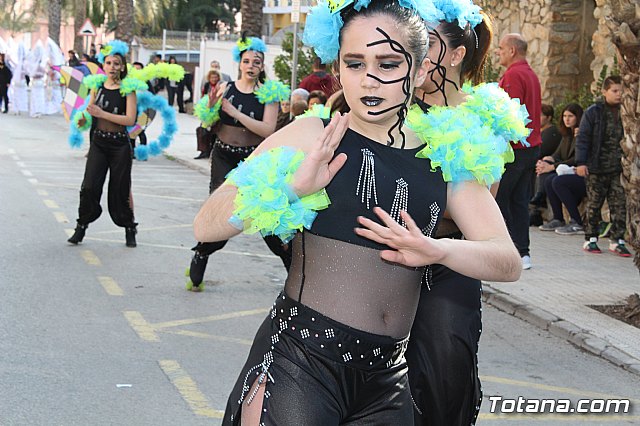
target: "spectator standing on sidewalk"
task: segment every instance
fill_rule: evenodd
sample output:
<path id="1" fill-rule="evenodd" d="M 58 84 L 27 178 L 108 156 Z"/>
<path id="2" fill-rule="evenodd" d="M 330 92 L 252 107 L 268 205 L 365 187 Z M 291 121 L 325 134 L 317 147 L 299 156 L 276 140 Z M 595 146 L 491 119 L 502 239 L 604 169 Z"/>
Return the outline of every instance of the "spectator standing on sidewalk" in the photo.
<path id="1" fill-rule="evenodd" d="M 624 135 L 620 113 L 620 107 L 622 100 L 622 84 L 619 76 L 610 76 L 605 79 L 602 92 L 605 100 L 597 102 L 587 109 L 581 122 L 576 147 L 577 175 L 585 177 L 587 193 L 587 225 L 585 236 L 584 250 L 591 253 L 602 253 L 597 244 L 601 217 L 601 209 L 606 198 L 610 210 L 611 222 L 609 251 L 623 257 L 632 256 L 625 245 L 624 236 L 626 229 L 626 198 L 620 179 L 622 168 L 621 162 L 622 154 L 621 141 Z"/>
<path id="2" fill-rule="evenodd" d="M 162 78 L 155 78 L 151 80 L 152 86 L 153 88 L 152 93 L 156 94 L 165 88 L 167 81 L 166 79 Z M 155 64 L 163 63 L 162 55 L 158 54 L 155 54 L 152 59 L 152 63 Z"/>
<path id="3" fill-rule="evenodd" d="M 321 62 L 320 58 L 316 57 L 312 66 L 313 72 L 301 80 L 299 87 L 304 89 L 310 92 L 320 90 L 324 92 L 327 97 L 331 96 L 340 86 L 337 80 L 334 76 L 327 72 L 326 65 Z"/>
<path id="4" fill-rule="evenodd" d="M 76 53 L 74 50 L 69 50 L 68 53 L 68 66 L 74 67 L 79 66 L 81 62 Z"/>
<path id="5" fill-rule="evenodd" d="M 177 102 L 179 113 L 186 113 L 184 106 L 183 96 L 184 94 L 184 80 L 178 81 L 168 80 L 167 88 L 168 96 L 168 102 L 170 106 L 173 106 L 177 95 Z M 177 64 L 176 58 L 173 56 L 169 56 L 169 64 Z"/>
<path id="6" fill-rule="evenodd" d="M 212 149 L 215 137 L 215 133 L 212 126 L 206 127 L 202 124 L 196 128 L 197 144 L 197 150 L 201 152 L 193 159 L 209 159 Z M 213 99 L 218 90 L 221 79 L 221 73 L 215 69 L 210 69 L 207 75 L 207 81 L 204 86 L 201 95 L 202 97 L 206 95 L 211 99 Z"/>
<path id="7" fill-rule="evenodd" d="M 0 101 L 3 106 L 3 113 L 7 114 L 8 110 L 9 101 L 8 92 L 9 87 L 13 75 L 7 64 L 5 62 L 5 55 L 0 53 Z"/>
<path id="8" fill-rule="evenodd" d="M 210 64 L 210 69 L 218 71 L 220 74 L 223 82 L 231 82 L 232 78 L 227 74 L 222 72 L 220 62 L 216 60 L 212 60 Z"/>
<path id="9" fill-rule="evenodd" d="M 514 99 L 519 99 L 521 104 L 526 106 L 531 122 L 526 126 L 533 130 L 527 140 L 528 146 L 521 143 L 512 143 L 515 156 L 514 162 L 506 164 L 506 170 L 502 177 L 496 198 L 514 243 L 518 250 L 522 259 L 522 266 L 525 270 L 531 268 L 529 229 L 529 214 L 528 205 L 531 198 L 531 185 L 542 142 L 540 131 L 541 101 L 541 86 L 538 78 L 526 60 L 527 42 L 520 34 L 513 33 L 505 35 L 500 41 L 498 49 L 499 63 L 507 68 L 498 85 Z"/>

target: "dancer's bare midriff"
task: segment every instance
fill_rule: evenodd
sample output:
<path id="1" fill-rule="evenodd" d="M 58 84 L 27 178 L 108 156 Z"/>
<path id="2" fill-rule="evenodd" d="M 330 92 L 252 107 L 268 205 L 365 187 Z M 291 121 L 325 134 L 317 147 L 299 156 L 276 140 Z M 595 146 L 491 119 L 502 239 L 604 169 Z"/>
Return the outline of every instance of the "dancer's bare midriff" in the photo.
<path id="1" fill-rule="evenodd" d="M 255 146 L 259 144 L 264 138 L 252 132 L 244 127 L 236 127 L 222 124 L 217 135 L 220 141 L 228 145 L 242 147 Z"/>

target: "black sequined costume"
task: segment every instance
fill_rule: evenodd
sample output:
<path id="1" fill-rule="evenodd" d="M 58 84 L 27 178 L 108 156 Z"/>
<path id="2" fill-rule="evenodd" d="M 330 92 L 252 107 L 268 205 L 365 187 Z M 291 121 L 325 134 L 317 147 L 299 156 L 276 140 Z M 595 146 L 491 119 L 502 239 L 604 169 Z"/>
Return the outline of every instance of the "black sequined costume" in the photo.
<path id="1" fill-rule="evenodd" d="M 265 398 L 262 403 L 261 425 L 410 425 L 414 419 L 404 356 L 407 340 L 417 307 L 424 268 L 410 268 L 380 260 L 379 250 L 385 247 L 356 235 L 353 230 L 360 215 L 376 220 L 372 208 L 379 205 L 400 222 L 399 212 L 406 209 L 426 235 L 434 234 L 446 203 L 446 185 L 439 170 L 432 173 L 429 160 L 414 158 L 419 149 L 400 149 L 380 144 L 348 129 L 335 154 L 347 153 L 347 162 L 326 188 L 332 204 L 319 213 L 311 229 L 297 235 L 293 241 L 293 259 L 284 291 L 277 299 L 270 314 L 259 329 L 247 361 L 229 399 L 223 425 L 239 425 L 241 403 L 253 400 L 251 389 L 256 380 L 266 380 Z"/>
<path id="2" fill-rule="evenodd" d="M 244 147 L 227 144 L 216 137 L 213 144 L 211 156 L 211 169 L 209 189 L 210 194 L 224 182 L 226 175 L 253 152 L 257 146 L 248 146 Z M 230 82 L 224 95 L 239 111 L 258 121 L 262 121 L 265 106 L 259 102 L 255 94 L 240 92 L 233 82 Z M 277 237 L 271 236 L 263 238 L 270 250 L 281 259 L 285 267 L 289 268 L 291 261 L 291 252 L 289 248 L 283 246 Z M 208 256 L 223 248 L 229 240 L 214 242 L 200 242 L 192 249 L 200 256 Z M 220 114 L 220 124 L 236 127 L 244 127 L 241 123 L 230 116 L 221 109 Z"/>

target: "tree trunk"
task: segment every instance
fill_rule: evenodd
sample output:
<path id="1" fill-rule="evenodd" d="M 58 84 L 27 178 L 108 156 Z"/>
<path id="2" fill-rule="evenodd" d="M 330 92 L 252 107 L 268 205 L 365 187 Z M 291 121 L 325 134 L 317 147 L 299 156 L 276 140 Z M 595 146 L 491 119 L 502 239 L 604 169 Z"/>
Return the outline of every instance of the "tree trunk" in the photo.
<path id="1" fill-rule="evenodd" d="M 244 33 L 246 31 L 248 36 L 252 36 L 261 37 L 262 33 L 263 10 L 263 0 L 241 0 L 241 7 L 242 25 L 241 29 Z"/>
<path id="2" fill-rule="evenodd" d="M 616 46 L 623 85 L 623 97 L 621 113 L 625 136 L 621 144 L 624 154 L 622 162 L 623 167 L 622 182 L 625 189 L 627 204 L 627 227 L 630 237 L 629 242 L 636 252 L 634 262 L 640 271 L 640 103 L 639 94 L 640 72 L 640 42 L 638 38 L 640 31 L 640 7 L 636 6 L 637 0 L 611 0 L 612 17 L 607 23 L 613 34 L 613 42 Z"/>
<path id="3" fill-rule="evenodd" d="M 62 7 L 61 0 L 49 0 L 48 15 L 48 32 L 49 36 L 56 44 L 60 45 L 60 38 L 61 16 L 61 11 Z"/>
<path id="4" fill-rule="evenodd" d="M 84 48 L 83 44 L 85 40 L 83 36 L 79 36 L 77 35 L 85 21 L 87 16 L 86 12 L 87 4 L 87 0 L 75 0 L 74 3 L 74 49 L 79 55 L 83 52 Z"/>
<path id="5" fill-rule="evenodd" d="M 120 40 L 130 44 L 133 39 L 134 23 L 134 9 L 133 0 L 117 0 L 117 17 L 118 23 L 115 32 L 115 37 Z"/>

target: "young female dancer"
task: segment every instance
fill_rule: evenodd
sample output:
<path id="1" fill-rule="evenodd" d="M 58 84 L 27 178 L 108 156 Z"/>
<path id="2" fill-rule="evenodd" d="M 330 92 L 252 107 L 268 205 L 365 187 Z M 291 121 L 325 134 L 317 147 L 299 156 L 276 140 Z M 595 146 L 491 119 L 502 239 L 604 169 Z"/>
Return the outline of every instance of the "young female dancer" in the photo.
<path id="1" fill-rule="evenodd" d="M 83 240 L 88 225 L 99 217 L 102 212 L 100 201 L 107 172 L 109 172 L 108 205 L 110 215 L 115 224 L 125 228 L 126 247 L 136 247 L 136 224 L 134 220 L 134 213 L 130 203 L 131 187 L 132 149 L 126 127 L 135 124 L 137 106 L 135 90 L 146 88 L 146 84 L 138 80 L 127 78 L 127 70 L 125 57 L 128 51 L 127 44 L 115 39 L 104 47 L 98 57 L 106 74 L 106 80 L 97 80 L 91 91 L 90 98 L 85 114 L 79 118 L 78 127 L 82 128 L 90 126 L 90 144 L 83 181 L 81 185 L 79 211 L 75 232 L 67 241 L 72 244 L 78 244 Z"/>
<path id="2" fill-rule="evenodd" d="M 427 270 L 429 281 L 425 280 L 421 289 L 420 299 L 406 354 L 411 392 L 416 405 L 415 425 L 448 426 L 475 424 L 482 397 L 477 355 L 479 340 L 482 328 L 481 315 L 481 283 L 479 279 L 463 275 L 443 265 L 435 264 Z M 482 71 L 492 39 L 492 27 L 488 16 L 478 13 L 479 9 L 468 0 L 454 2 L 471 11 L 475 11 L 465 26 L 453 18 L 436 23 L 429 33 L 430 41 L 429 59 L 431 63 L 426 81 L 416 93 L 421 107 L 427 114 L 430 107 L 439 105 L 439 112 L 459 108 L 466 101 L 473 101 L 469 93 L 462 90 L 462 85 L 466 80 L 478 85 L 482 80 Z M 445 216 L 435 238 L 461 238 L 462 234 L 454 222 Z M 498 129 L 491 129 L 491 122 L 484 120 L 483 130 L 493 133 Z M 488 109 L 495 112 L 499 108 L 490 108 L 491 103 L 487 102 Z M 466 115 L 471 115 L 474 111 L 466 111 Z"/>
<path id="3" fill-rule="evenodd" d="M 473 181 L 488 170 L 460 167 L 462 161 L 436 150 L 431 153 L 417 133 L 403 125 L 415 86 L 423 83 L 427 72 L 427 31 L 421 18 L 433 18 L 431 10 L 407 8 L 392 0 L 357 1 L 319 4 L 308 17 L 304 37 L 326 63 L 338 56 L 343 93 L 351 112 L 347 115 L 336 114 L 328 126 L 319 118 L 298 119 L 267 140 L 209 198 L 193 223 L 197 238 L 206 240 L 227 239 L 241 231 L 275 233 L 286 239 L 293 237 L 293 261 L 284 289 L 258 333 L 246 365 L 230 397 L 223 424 L 265 425 L 413 424 L 413 412 L 404 353 L 417 306 L 424 265 L 439 263 L 477 279 L 514 280 L 521 274 L 520 260 L 487 187 Z M 445 207 L 469 240 L 432 240 Z M 428 131 L 420 117 L 415 117 L 413 125 L 423 136 Z M 447 186 L 443 175 L 458 182 Z M 416 157 L 421 151 L 430 158 Z M 455 152 L 462 152 L 462 147 L 452 147 Z"/>
<path id="4" fill-rule="evenodd" d="M 239 77 L 235 82 L 222 83 L 215 96 L 205 95 L 194 109 L 195 114 L 200 118 L 203 127 L 207 128 L 215 124 L 216 139 L 214 140 L 211 156 L 211 174 L 209 190 L 210 194 L 223 183 L 226 175 L 257 148 L 260 143 L 274 132 L 279 108 L 279 102 L 289 97 L 289 89 L 277 81 L 267 81 L 264 69 L 264 55 L 267 46 L 258 38 L 242 36 L 234 50 L 234 58 L 239 64 Z M 194 253 L 188 273 L 189 277 L 186 288 L 192 291 L 202 291 L 204 287 L 202 283 L 209 256 L 224 247 L 227 241 L 202 240 L 192 249 Z M 272 252 L 281 258 L 287 269 L 291 260 L 291 252 L 275 237 L 271 236 L 264 239 Z"/>

